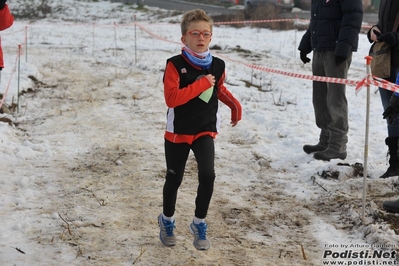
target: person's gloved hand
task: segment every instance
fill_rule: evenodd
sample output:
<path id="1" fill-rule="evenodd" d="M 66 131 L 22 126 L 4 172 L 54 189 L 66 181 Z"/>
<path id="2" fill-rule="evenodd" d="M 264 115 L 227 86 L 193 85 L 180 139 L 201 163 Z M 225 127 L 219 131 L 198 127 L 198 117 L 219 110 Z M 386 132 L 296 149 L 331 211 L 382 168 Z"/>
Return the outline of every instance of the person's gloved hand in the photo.
<path id="1" fill-rule="evenodd" d="M 338 66 L 343 63 L 346 59 L 346 58 L 339 56 L 335 56 L 335 60 L 336 66 Z"/>
<path id="2" fill-rule="evenodd" d="M 6 0 L 0 0 L 0 9 L 3 9 L 5 5 L 5 3 L 8 1 Z"/>
<path id="3" fill-rule="evenodd" d="M 376 34 L 378 42 L 385 42 L 391 46 L 395 46 L 397 42 L 397 38 L 395 34 L 391 32 L 390 32 L 383 34 L 380 33 L 376 31 L 372 31 Z"/>
<path id="4" fill-rule="evenodd" d="M 308 58 L 306 53 L 302 51 L 300 53 L 300 57 L 301 61 L 305 64 L 311 61 L 310 58 Z"/>
<path id="5" fill-rule="evenodd" d="M 399 112 L 399 97 L 394 94 L 393 94 L 390 99 L 390 104 L 383 113 L 383 118 L 388 120 L 388 124 L 392 124 L 394 119 L 395 118 L 398 116 Z"/>

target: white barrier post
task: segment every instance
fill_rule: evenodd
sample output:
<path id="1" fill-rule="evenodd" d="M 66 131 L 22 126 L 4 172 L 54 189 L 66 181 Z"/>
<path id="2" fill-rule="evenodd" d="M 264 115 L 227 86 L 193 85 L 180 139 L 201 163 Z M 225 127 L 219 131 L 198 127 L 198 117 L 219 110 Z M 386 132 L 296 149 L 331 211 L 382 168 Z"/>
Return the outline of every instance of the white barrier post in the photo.
<path id="1" fill-rule="evenodd" d="M 20 92 L 19 94 L 20 88 L 20 66 L 21 50 L 21 45 L 18 45 L 18 79 L 17 96 L 17 113 L 19 113 L 19 106 L 20 104 L 19 105 Z"/>
<path id="2" fill-rule="evenodd" d="M 25 62 L 28 62 L 28 26 L 25 26 Z"/>
<path id="3" fill-rule="evenodd" d="M 364 151 L 363 176 L 363 188 L 362 209 L 362 219 L 364 223 L 365 221 L 365 214 L 366 192 L 366 186 L 367 172 L 368 156 L 368 152 L 369 130 L 369 124 L 370 102 L 370 85 L 371 84 L 367 83 L 367 91 L 366 112 L 366 118 L 365 139 Z M 372 58 L 371 56 L 367 56 L 365 57 L 366 61 L 367 79 L 370 77 L 371 73 L 370 66 Z"/>
<path id="4" fill-rule="evenodd" d="M 115 51 L 114 55 L 116 59 L 117 55 L 117 46 L 118 48 L 117 43 L 117 32 L 116 28 L 117 26 L 115 21 L 114 23 L 114 39 L 115 47 Z"/>
<path id="5" fill-rule="evenodd" d="M 93 23 L 92 26 L 92 54 L 94 54 L 95 48 L 95 23 Z"/>
<path id="6" fill-rule="evenodd" d="M 136 15 L 134 15 L 134 34 L 135 38 L 134 36 L 135 44 L 135 66 L 137 63 L 137 26 L 136 19 Z"/>

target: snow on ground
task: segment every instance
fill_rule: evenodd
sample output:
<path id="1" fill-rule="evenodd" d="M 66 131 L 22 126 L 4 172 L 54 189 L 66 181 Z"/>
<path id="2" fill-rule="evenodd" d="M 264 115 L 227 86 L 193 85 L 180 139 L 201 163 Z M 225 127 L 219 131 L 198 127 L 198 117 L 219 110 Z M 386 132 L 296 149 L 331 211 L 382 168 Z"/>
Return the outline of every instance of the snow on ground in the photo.
<path id="1" fill-rule="evenodd" d="M 13 27 L 1 33 L 7 67 L 2 72 L 1 93 L 11 84 L 6 103 L 15 102 L 18 89 L 22 92 L 18 113 L 3 116 L 12 120 L 12 124 L 0 123 L 1 177 L 0 182 L 1 200 L 0 265 L 323 265 L 330 263 L 396 265 L 398 260 L 390 256 L 398 250 L 398 215 L 386 213 L 381 206 L 382 201 L 398 199 L 398 178 L 379 180 L 378 176 L 386 170 L 385 123 L 378 93 L 371 87 L 370 137 L 368 151 L 368 171 L 365 219 L 362 219 L 363 178 L 356 173 L 358 163 L 363 164 L 366 114 L 366 87 L 356 95 L 353 86 L 347 86 L 350 126 L 347 160 L 317 161 L 302 151 L 304 143 L 316 143 L 319 132 L 315 125 L 311 97 L 311 81 L 252 69 L 251 64 L 301 74 L 311 74 L 311 66 L 301 64 L 296 48 L 304 31 L 298 30 L 281 31 L 252 27 L 215 26 L 211 52 L 225 60 L 227 68 L 226 84 L 243 105 L 243 120 L 233 129 L 229 124 L 229 109 L 222 105 L 222 130 L 216 141 L 216 186 L 207 221 L 209 225 L 210 250 L 203 252 L 194 249 L 188 227 L 193 215 L 196 186 L 196 165 L 193 157 L 189 158 L 184 181 L 179 192 L 177 206 L 177 246 L 170 248 L 163 247 L 158 238 L 157 216 L 162 210 L 162 190 L 165 167 L 163 148 L 166 107 L 164 103 L 162 78 L 166 59 L 180 52 L 179 15 L 156 9 L 142 9 L 104 1 L 88 3 L 63 0 L 62 6 L 67 6 L 59 16 L 37 21 L 16 21 Z M 365 59 L 369 46 L 366 36 L 361 34 L 359 51 L 354 54 L 349 76 L 353 80 L 360 80 L 366 76 Z M 23 53 L 19 66 L 16 59 L 18 44 L 23 44 Z M 390 257 L 374 258 L 382 252 Z M 133 25 L 134 14 L 140 27 Z M 17 9 L 17 1 L 9 6 Z M 25 46 L 25 29 L 28 34 Z"/>

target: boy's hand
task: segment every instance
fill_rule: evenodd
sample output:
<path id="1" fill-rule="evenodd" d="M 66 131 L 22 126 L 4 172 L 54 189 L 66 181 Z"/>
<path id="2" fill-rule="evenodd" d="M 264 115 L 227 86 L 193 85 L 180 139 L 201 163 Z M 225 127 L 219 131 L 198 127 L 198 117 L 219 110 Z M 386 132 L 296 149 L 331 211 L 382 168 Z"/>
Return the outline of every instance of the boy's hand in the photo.
<path id="1" fill-rule="evenodd" d="M 233 126 L 231 127 L 235 127 L 238 123 L 240 121 L 232 121 L 229 123 Z"/>
<path id="2" fill-rule="evenodd" d="M 211 84 L 211 86 L 214 86 L 215 84 L 215 80 L 216 82 L 215 78 L 216 77 L 211 74 L 209 74 L 205 76 Z"/>

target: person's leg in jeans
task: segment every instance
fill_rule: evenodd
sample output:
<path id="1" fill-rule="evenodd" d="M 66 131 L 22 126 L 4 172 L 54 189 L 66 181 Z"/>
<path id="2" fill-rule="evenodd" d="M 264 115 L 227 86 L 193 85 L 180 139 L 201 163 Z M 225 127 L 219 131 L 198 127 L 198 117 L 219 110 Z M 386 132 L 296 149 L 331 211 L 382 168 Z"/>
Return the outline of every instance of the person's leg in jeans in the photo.
<path id="1" fill-rule="evenodd" d="M 314 99 L 314 103 L 316 120 L 316 125 L 323 125 L 322 132 L 326 131 L 325 127 L 327 126 L 327 131 L 329 136 L 327 150 L 320 152 L 318 152 L 313 156 L 317 159 L 327 160 L 335 158 L 344 159 L 346 158 L 346 148 L 348 128 L 348 106 L 346 96 L 346 88 L 345 84 L 331 83 L 326 83 L 323 85 L 319 83 L 315 83 L 314 92 L 319 97 Z M 313 74 L 316 76 L 334 77 L 346 79 L 348 70 L 351 63 L 351 55 L 344 62 L 337 66 L 335 62 L 335 58 L 334 51 L 320 51 L 315 53 L 313 58 L 316 62 L 313 65 Z M 319 92 L 315 90 L 321 90 Z"/>
<path id="2" fill-rule="evenodd" d="M 389 159 L 389 166 L 385 173 L 379 177 L 382 178 L 387 178 L 393 176 L 399 176 L 399 160 L 398 151 L 399 129 L 399 118 L 398 116 L 394 119 L 392 124 L 387 123 L 388 137 L 385 138 L 385 143 L 388 147 Z M 391 97 L 394 92 L 387 90 L 383 88 L 379 88 L 379 91 L 383 108 L 385 111 L 389 106 Z M 393 83 L 396 81 L 396 77 L 399 72 L 399 68 L 391 68 L 391 76 L 388 80 Z"/>
<path id="3" fill-rule="evenodd" d="M 387 110 L 386 109 L 390 104 L 390 99 L 393 93 L 393 92 L 379 87 L 379 91 L 383 108 L 383 110 Z M 388 137 L 399 137 L 399 116 L 395 119 L 394 119 L 392 124 L 389 124 L 387 120 Z M 399 68 L 396 68 L 392 67 L 391 73 L 391 77 L 387 80 L 395 84 L 396 78 L 399 72 Z"/>
<path id="4" fill-rule="evenodd" d="M 315 120 L 317 127 L 321 130 L 319 138 L 319 142 L 326 149 L 328 145 L 329 135 L 328 126 L 332 119 L 328 109 L 327 102 L 327 98 L 328 88 L 326 82 L 313 81 L 312 98 L 315 116 Z M 324 69 L 323 56 L 323 51 L 314 51 L 312 67 L 313 71 L 313 75 L 318 76 L 327 76 Z"/>
<path id="5" fill-rule="evenodd" d="M 347 134 L 349 129 L 348 124 L 348 105 L 346 97 L 346 84 L 328 83 L 328 87 L 327 104 L 332 120 L 328 127 L 330 136 L 328 149 L 337 152 L 346 152 L 346 144 L 348 140 Z M 325 71 L 327 76 L 347 79 L 347 75 L 352 59 L 352 53 L 344 62 L 337 66 L 335 63 L 335 57 L 334 52 L 327 52 L 326 55 L 326 64 Z"/>

